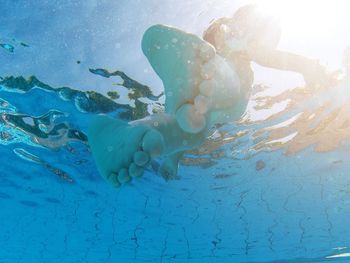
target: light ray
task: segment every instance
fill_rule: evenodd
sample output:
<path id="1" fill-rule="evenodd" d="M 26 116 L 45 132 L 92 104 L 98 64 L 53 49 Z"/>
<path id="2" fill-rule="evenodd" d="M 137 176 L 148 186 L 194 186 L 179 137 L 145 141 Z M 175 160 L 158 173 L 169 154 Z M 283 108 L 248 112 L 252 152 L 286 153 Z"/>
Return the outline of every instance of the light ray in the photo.
<path id="1" fill-rule="evenodd" d="M 258 7 L 261 12 L 267 13 L 279 18 L 281 23 L 282 31 L 288 34 L 295 35 L 306 38 L 318 38 L 330 37 L 332 34 L 332 29 L 345 23 L 350 23 L 350 19 L 343 19 L 348 17 L 346 14 L 350 8 L 350 1 L 344 0 L 337 0 L 333 1 L 327 0 L 258 0 L 253 1 Z"/>

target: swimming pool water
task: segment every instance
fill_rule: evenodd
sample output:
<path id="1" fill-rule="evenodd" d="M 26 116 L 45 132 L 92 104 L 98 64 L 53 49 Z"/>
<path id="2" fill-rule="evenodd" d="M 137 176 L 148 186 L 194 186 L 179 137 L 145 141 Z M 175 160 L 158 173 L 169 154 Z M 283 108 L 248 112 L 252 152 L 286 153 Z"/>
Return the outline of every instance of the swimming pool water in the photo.
<path id="1" fill-rule="evenodd" d="M 87 145 L 86 132 L 91 116 L 104 113 L 127 120 L 137 119 L 146 115 L 153 109 L 162 109 L 162 96 L 158 81 L 138 52 L 131 58 L 135 48 L 139 48 L 139 37 L 147 24 L 137 25 L 134 19 L 125 19 L 134 12 L 138 2 L 88 1 L 39 1 L 4 1 L 0 7 L 3 22 L 0 26 L 0 165 L 0 262 L 224 262 L 346 262 L 350 255 L 350 229 L 347 224 L 350 213 L 349 143 L 345 139 L 333 149 L 317 151 L 317 145 L 327 145 L 327 139 L 341 138 L 339 134 L 329 134 L 327 130 L 315 140 L 298 148 L 299 138 L 289 138 L 287 144 L 273 144 L 275 138 L 265 128 L 278 124 L 290 127 L 284 122 L 307 109 L 319 107 L 306 98 L 304 102 L 288 111 L 278 107 L 282 114 L 268 120 L 245 122 L 237 126 L 230 124 L 219 127 L 202 152 L 189 152 L 178 170 L 182 180 L 165 182 L 156 173 L 158 162 L 150 166 L 143 178 L 119 189 L 113 189 L 99 176 Z M 348 94 L 333 100 L 333 107 L 319 115 L 318 122 L 342 105 Z M 150 9 L 160 14 L 163 6 L 152 1 L 141 15 L 149 17 Z M 118 19 L 122 19 L 123 28 L 117 28 Z M 319 93 L 320 98 L 330 99 L 327 94 Z M 184 6 L 184 12 L 190 12 L 192 6 Z M 127 97 L 127 92 L 133 92 L 134 98 Z M 165 20 L 175 19 L 168 15 Z M 149 18 L 148 24 L 156 22 Z"/>

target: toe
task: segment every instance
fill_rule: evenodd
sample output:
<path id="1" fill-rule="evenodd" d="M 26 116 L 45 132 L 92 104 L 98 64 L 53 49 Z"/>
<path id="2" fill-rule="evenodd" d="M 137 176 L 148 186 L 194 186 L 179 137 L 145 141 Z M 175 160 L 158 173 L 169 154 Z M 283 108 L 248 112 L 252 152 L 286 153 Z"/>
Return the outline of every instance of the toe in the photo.
<path id="1" fill-rule="evenodd" d="M 119 187 L 121 185 L 118 179 L 118 175 L 116 173 L 112 172 L 108 177 L 108 181 L 115 187 Z"/>
<path id="2" fill-rule="evenodd" d="M 176 115 L 176 119 L 180 127 L 186 132 L 195 134 L 200 132 L 205 128 L 206 124 L 205 116 L 196 110 L 195 106 L 191 104 L 184 104 L 177 110 Z"/>
<path id="3" fill-rule="evenodd" d="M 162 154 L 164 150 L 164 139 L 160 132 L 159 132 L 155 130 L 151 130 L 147 132 L 143 138 L 142 145 L 143 150 L 150 154 L 151 157 L 154 158 Z"/>
<path id="4" fill-rule="evenodd" d="M 122 184 L 124 184 L 130 181 L 131 179 L 131 178 L 128 173 L 127 169 L 123 168 L 119 171 L 118 177 L 118 181 Z"/>
<path id="5" fill-rule="evenodd" d="M 134 155 L 133 159 L 135 163 L 139 166 L 143 166 L 147 164 L 150 160 L 150 159 L 149 155 L 146 152 L 142 151 L 138 151 L 134 153 Z"/>
<path id="6" fill-rule="evenodd" d="M 129 165 L 129 174 L 132 178 L 141 177 L 143 174 L 144 170 L 143 168 L 139 166 L 134 163 L 131 163 L 130 167 Z"/>
<path id="7" fill-rule="evenodd" d="M 207 97 L 210 97 L 214 95 L 214 92 L 217 86 L 217 82 L 214 80 L 203 80 L 199 86 L 199 87 L 201 94 L 202 94 Z"/>
<path id="8" fill-rule="evenodd" d="M 207 43 L 206 43 L 202 45 L 200 49 L 200 57 L 202 60 L 202 61 L 206 62 L 213 58 L 215 55 L 215 50 L 212 46 Z"/>
<path id="9" fill-rule="evenodd" d="M 214 76 L 216 72 L 216 68 L 215 61 L 212 59 L 206 63 L 202 65 L 201 70 L 201 74 L 202 78 L 207 79 L 212 79 Z"/>
<path id="10" fill-rule="evenodd" d="M 209 110 L 211 103 L 210 99 L 209 98 L 205 96 L 200 94 L 201 95 L 196 96 L 196 98 L 194 100 L 194 105 L 196 109 L 199 113 L 204 114 Z"/>

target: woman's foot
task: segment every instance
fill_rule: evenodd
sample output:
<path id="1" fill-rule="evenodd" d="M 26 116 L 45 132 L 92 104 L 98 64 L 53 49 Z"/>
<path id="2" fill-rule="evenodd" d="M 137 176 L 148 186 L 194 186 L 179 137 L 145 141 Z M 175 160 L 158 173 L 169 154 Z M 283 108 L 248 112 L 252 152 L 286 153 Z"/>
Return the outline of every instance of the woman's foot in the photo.
<path id="1" fill-rule="evenodd" d="M 164 147 L 164 141 L 163 137 L 157 130 L 145 125 L 131 125 L 121 120 L 112 118 L 105 116 L 98 116 L 93 121 L 89 128 L 88 135 L 89 144 L 98 169 L 100 173 L 108 182 L 117 187 L 143 175 L 144 169 L 152 159 L 162 154 Z"/>
<path id="2" fill-rule="evenodd" d="M 162 80 L 164 85 L 166 100 L 165 104 L 167 113 L 175 114 L 178 124 L 185 132 L 194 133 L 198 133 L 207 128 L 208 122 L 209 111 L 225 109 L 231 107 L 240 93 L 238 77 L 226 61 L 221 57 L 216 54 L 215 50 L 210 44 L 196 36 L 174 28 L 162 25 L 155 25 L 148 29 L 143 36 L 142 45 L 143 52 L 148 59 L 153 68 Z"/>

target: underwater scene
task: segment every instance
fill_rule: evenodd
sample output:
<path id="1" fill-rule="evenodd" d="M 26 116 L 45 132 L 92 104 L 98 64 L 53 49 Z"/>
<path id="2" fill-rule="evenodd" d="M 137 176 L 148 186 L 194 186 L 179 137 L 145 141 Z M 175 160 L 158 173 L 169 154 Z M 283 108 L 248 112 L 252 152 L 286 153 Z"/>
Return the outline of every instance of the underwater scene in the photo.
<path id="1" fill-rule="evenodd" d="M 273 262 L 350 262 L 350 228 L 347 224 L 350 217 L 350 39 L 349 1 L 271 0 L 248 1 L 238 0 L 146 0 L 0 0 L 0 263 L 111 262 L 125 263 L 152 262 L 198 263 Z"/>

